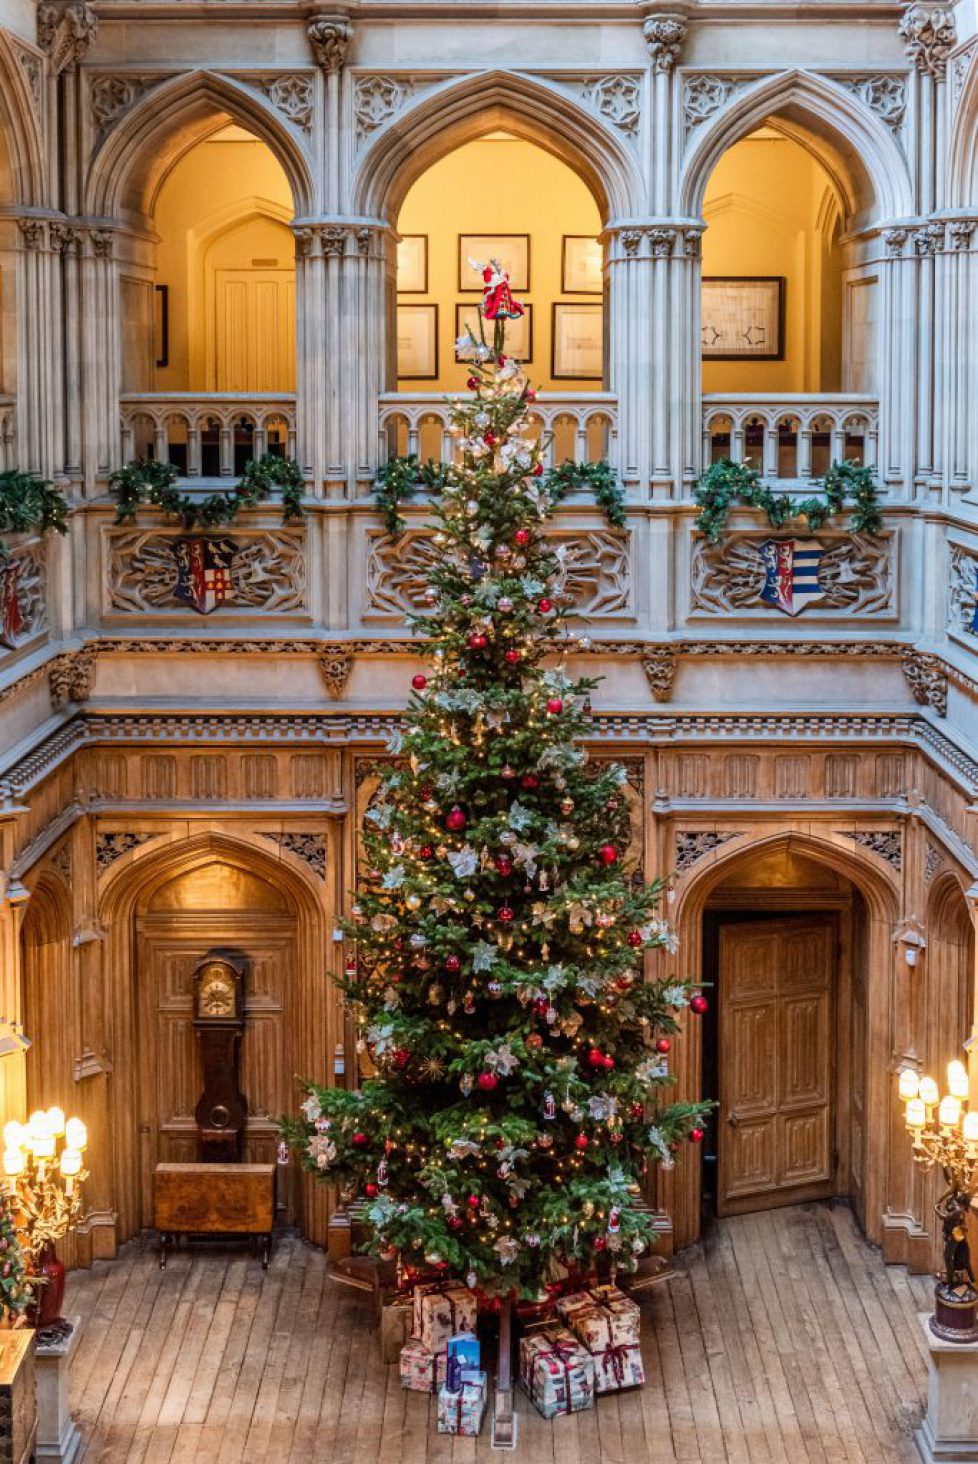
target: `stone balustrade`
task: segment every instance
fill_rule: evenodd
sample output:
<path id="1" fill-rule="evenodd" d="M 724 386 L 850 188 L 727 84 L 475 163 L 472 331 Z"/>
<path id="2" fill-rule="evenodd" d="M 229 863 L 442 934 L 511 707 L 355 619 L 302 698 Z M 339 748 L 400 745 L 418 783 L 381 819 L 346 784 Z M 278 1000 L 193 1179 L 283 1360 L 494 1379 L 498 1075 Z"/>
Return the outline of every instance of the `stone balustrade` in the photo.
<path id="1" fill-rule="evenodd" d="M 610 392 L 565 394 L 541 393 L 535 401 L 531 420 L 535 437 L 545 442 L 546 466 L 554 466 L 567 460 L 594 462 L 606 459 L 614 466 L 617 460 L 618 425 L 617 398 Z M 449 408 L 443 393 L 389 393 L 382 396 L 379 404 L 380 460 L 412 453 L 424 461 L 450 462 L 454 455 L 454 445 L 449 429 Z"/>
<path id="2" fill-rule="evenodd" d="M 146 458 L 170 462 L 187 478 L 220 478 L 240 475 L 247 460 L 271 452 L 294 458 L 296 450 L 296 407 L 294 394 L 180 393 L 125 394 L 120 398 L 122 457 L 124 463 Z"/>
<path id="3" fill-rule="evenodd" d="M 703 398 L 703 427 L 702 448 L 703 468 L 726 456 L 737 462 L 749 461 L 761 469 L 764 478 L 799 484 L 822 476 L 833 461 L 850 460 L 873 468 L 877 463 L 879 409 L 876 397 L 857 394 L 752 394 L 705 394 Z"/>

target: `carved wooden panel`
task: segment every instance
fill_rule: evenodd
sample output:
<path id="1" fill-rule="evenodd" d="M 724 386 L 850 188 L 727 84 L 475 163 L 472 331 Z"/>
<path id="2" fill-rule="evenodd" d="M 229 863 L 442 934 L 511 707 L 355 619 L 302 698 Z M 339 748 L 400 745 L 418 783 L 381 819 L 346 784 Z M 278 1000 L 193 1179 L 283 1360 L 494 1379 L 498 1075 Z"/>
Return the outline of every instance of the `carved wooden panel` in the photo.
<path id="1" fill-rule="evenodd" d="M 832 1058 L 833 989 L 837 939 L 835 916 L 813 916 L 723 925 L 720 934 L 719 1044 L 720 1072 L 719 1171 L 718 1207 L 722 1214 L 831 1193 L 833 1181 L 832 1129 L 834 1064 Z"/>

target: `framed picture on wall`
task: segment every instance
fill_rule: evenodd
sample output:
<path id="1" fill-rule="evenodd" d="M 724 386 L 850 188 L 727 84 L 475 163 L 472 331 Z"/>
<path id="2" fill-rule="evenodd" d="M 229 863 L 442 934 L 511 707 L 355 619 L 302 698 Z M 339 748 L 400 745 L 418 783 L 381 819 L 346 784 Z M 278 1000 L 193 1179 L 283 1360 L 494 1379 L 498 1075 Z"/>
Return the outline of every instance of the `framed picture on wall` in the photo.
<path id="1" fill-rule="evenodd" d="M 603 290 L 603 248 L 599 238 L 592 236 L 564 236 L 562 240 L 562 294 L 601 294 Z"/>
<path id="2" fill-rule="evenodd" d="M 701 312 L 702 358 L 720 360 L 780 360 L 784 358 L 784 310 L 786 281 L 784 277 L 704 277 L 702 281 Z"/>
<path id="3" fill-rule="evenodd" d="M 595 303 L 558 302 L 552 306 L 552 375 L 554 379 L 601 379 L 603 375 L 603 305 Z"/>
<path id="4" fill-rule="evenodd" d="M 396 289 L 399 294 L 426 294 L 428 289 L 428 235 L 404 235 L 397 242 L 397 262 Z"/>
<path id="5" fill-rule="evenodd" d="M 484 263 L 496 258 L 508 274 L 511 287 L 514 291 L 527 291 L 530 287 L 530 236 L 526 234 L 460 234 L 458 238 L 459 256 L 459 292 L 483 291 L 483 280 L 481 274 L 470 262 Z"/>
<path id="6" fill-rule="evenodd" d="M 163 368 L 169 366 L 169 287 L 164 284 L 156 284 L 154 292 L 154 342 L 156 367 Z"/>
<path id="7" fill-rule="evenodd" d="M 532 305 L 524 305 L 524 316 L 506 322 L 506 353 L 525 363 L 532 362 Z M 479 341 L 479 306 L 474 303 L 456 303 L 455 337 L 457 341 L 468 329 Z M 493 322 L 487 322 L 485 329 L 486 340 L 491 345 L 493 336 Z M 456 349 L 456 361 L 463 360 Z"/>
<path id="8" fill-rule="evenodd" d="M 397 308 L 397 372 L 399 378 L 434 379 L 438 377 L 438 306 L 434 304 L 399 304 Z"/>

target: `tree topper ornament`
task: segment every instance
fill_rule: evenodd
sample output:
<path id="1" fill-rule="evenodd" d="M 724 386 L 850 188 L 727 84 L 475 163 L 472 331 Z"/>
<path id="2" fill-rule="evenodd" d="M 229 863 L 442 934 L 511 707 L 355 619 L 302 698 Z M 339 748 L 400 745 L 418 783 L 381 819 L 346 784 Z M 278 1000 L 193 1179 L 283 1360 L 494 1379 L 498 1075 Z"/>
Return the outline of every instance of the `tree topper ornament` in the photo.
<path id="1" fill-rule="evenodd" d="M 513 296 L 509 282 L 509 276 L 498 260 L 492 259 L 485 265 L 470 259 L 469 264 L 481 274 L 484 282 L 483 293 L 482 315 L 487 320 L 494 321 L 498 319 L 516 319 L 524 316 L 524 306 Z"/>

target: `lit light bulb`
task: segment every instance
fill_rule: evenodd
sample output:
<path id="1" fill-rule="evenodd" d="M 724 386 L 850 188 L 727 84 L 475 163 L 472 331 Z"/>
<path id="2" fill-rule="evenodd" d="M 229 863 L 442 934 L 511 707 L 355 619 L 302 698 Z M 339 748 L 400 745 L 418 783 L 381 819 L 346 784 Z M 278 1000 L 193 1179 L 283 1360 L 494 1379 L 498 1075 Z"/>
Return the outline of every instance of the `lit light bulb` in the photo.
<path id="1" fill-rule="evenodd" d="M 12 1147 L 4 1150 L 2 1160 L 4 1174 L 9 1178 L 14 1178 L 23 1172 L 25 1165 L 25 1157 L 21 1149 Z"/>
<path id="2" fill-rule="evenodd" d="M 978 1111 L 966 1113 L 963 1118 L 962 1129 L 963 1137 L 967 1143 L 971 1144 L 978 1145 Z"/>
<path id="3" fill-rule="evenodd" d="M 63 1175 L 68 1176 L 74 1176 L 80 1172 L 82 1165 L 82 1156 L 81 1151 L 67 1147 L 62 1153 L 60 1160 L 60 1168 Z"/>
<path id="4" fill-rule="evenodd" d="M 961 1104 L 959 1099 L 951 1094 L 949 1094 L 942 1098 L 939 1107 L 939 1121 L 942 1126 L 950 1128 L 956 1127 L 960 1119 L 961 1113 Z"/>
<path id="5" fill-rule="evenodd" d="M 22 1148 L 27 1140 L 27 1131 L 25 1126 L 18 1121 L 12 1120 L 3 1126 L 3 1138 L 4 1148 L 8 1150 Z"/>
<path id="6" fill-rule="evenodd" d="M 65 1125 L 65 1143 L 68 1148 L 84 1151 L 87 1146 L 87 1129 L 85 1123 L 76 1116 L 68 1119 Z"/>
<path id="7" fill-rule="evenodd" d="M 46 1118 L 51 1134 L 55 1137 L 61 1136 L 65 1130 L 65 1115 L 63 1110 L 59 1106 L 54 1106 L 47 1110 Z"/>
<path id="8" fill-rule="evenodd" d="M 39 1161 L 44 1161 L 55 1158 L 55 1138 L 53 1134 L 48 1133 L 35 1138 L 31 1146 L 34 1158 Z"/>
<path id="9" fill-rule="evenodd" d="M 30 1116 L 27 1126 L 28 1132 L 28 1145 L 33 1148 L 38 1140 L 47 1136 L 48 1130 L 47 1114 L 41 1110 L 35 1110 Z"/>
<path id="10" fill-rule="evenodd" d="M 899 1072 L 899 1096 L 902 1101 L 906 1102 L 917 1097 L 919 1092 L 920 1082 L 918 1075 L 911 1069 L 905 1068 Z"/>
<path id="11" fill-rule="evenodd" d="M 906 1123 L 908 1128 L 918 1130 L 924 1128 L 926 1121 L 926 1107 L 922 1098 L 916 1098 L 908 1101 L 906 1107 Z"/>
<path id="12" fill-rule="evenodd" d="M 918 1095 L 927 1107 L 933 1107 L 939 1102 L 939 1091 L 935 1080 L 925 1076 L 920 1081 Z"/>
<path id="13" fill-rule="evenodd" d="M 966 1099 L 969 1095 L 970 1087 L 968 1073 L 963 1063 L 959 1060 L 953 1060 L 948 1064 L 947 1073 L 947 1083 L 949 1093 L 959 1099 Z"/>

